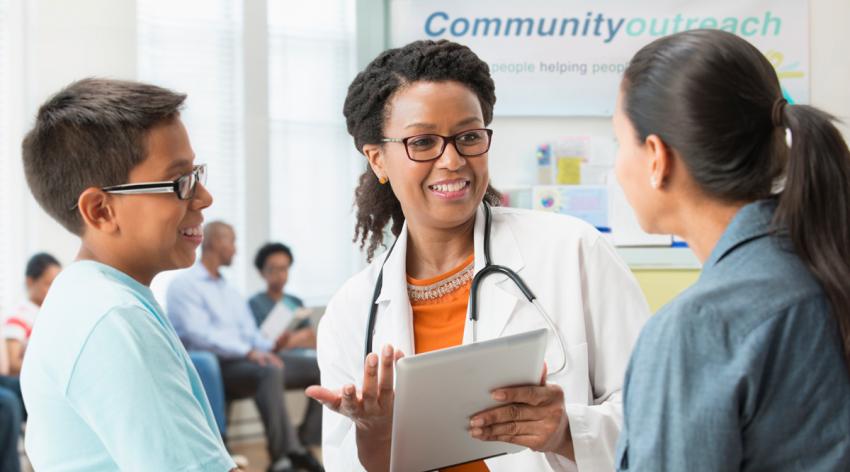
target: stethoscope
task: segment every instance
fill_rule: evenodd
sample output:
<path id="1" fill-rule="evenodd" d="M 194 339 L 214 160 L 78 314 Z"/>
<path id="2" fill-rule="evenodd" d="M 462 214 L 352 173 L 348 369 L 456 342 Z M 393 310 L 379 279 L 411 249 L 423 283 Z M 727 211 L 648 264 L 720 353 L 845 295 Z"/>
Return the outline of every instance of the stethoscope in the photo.
<path id="1" fill-rule="evenodd" d="M 539 303 L 536 297 L 518 274 L 508 267 L 492 264 L 490 253 L 491 211 L 489 206 L 485 201 L 484 206 L 485 221 L 484 236 L 484 245 L 485 265 L 473 278 L 470 289 L 469 312 L 469 318 L 472 323 L 472 342 L 476 343 L 477 337 L 478 305 L 478 290 L 484 278 L 491 274 L 500 273 L 510 278 L 525 297 L 536 309 L 546 322 L 549 328 L 558 340 L 562 355 L 562 362 L 556 370 L 549 372 L 548 377 L 565 370 L 567 355 L 564 341 L 559 331 L 550 317 Z M 366 337 L 365 356 L 372 352 L 373 337 L 378 308 L 377 301 L 382 289 L 383 269 L 398 240 L 397 238 L 390 248 L 381 266 L 372 297 Z"/>

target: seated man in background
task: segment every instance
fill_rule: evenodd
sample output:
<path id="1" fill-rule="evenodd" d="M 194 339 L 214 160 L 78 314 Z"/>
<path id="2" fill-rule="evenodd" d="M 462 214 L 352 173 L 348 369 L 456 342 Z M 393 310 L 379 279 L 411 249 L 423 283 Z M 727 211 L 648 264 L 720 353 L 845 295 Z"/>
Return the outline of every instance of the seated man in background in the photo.
<path id="1" fill-rule="evenodd" d="M 323 471 L 321 465 L 305 448 L 292 425 L 283 398 L 284 388 L 298 386 L 304 388 L 320 381 L 316 358 L 307 359 L 302 356 L 290 357 L 286 353 L 276 354 L 286 341 L 283 336 L 276 340 L 265 339 L 258 329 L 247 303 L 235 288 L 224 279 L 219 269 L 230 265 L 236 250 L 234 229 L 223 222 L 211 222 L 204 227 L 201 262 L 176 278 L 167 290 L 167 305 L 170 318 L 187 349 L 210 351 L 218 356 L 227 397 L 231 399 L 253 397 L 265 428 L 268 450 L 272 461 L 271 472 L 290 471 L 296 467 L 314 471 Z"/>
<path id="2" fill-rule="evenodd" d="M 46 296 L 51 284 L 61 270 L 61 266 L 58 260 L 50 254 L 44 253 L 38 253 L 31 257 L 26 265 L 25 278 L 27 293 L 27 299 L 6 315 L 4 322 L 4 336 L 8 353 L 8 375 L 19 375 L 27 342 L 28 342 L 36 316 Z"/>
<path id="3" fill-rule="evenodd" d="M 280 304 L 295 317 L 296 312 L 304 307 L 302 300 L 296 296 L 283 292 L 288 279 L 288 274 L 294 260 L 292 253 L 289 247 L 281 243 L 267 243 L 258 250 L 253 263 L 267 285 L 266 290 L 257 293 L 249 301 L 257 326 L 261 326 L 273 310 Z M 316 332 L 309 319 L 304 319 L 293 329 L 284 331 L 282 335 L 281 348 L 288 363 L 295 356 L 307 357 L 302 363 L 316 362 Z M 309 398 L 307 414 L 300 430 L 301 439 L 308 445 L 321 445 L 321 404 Z"/>

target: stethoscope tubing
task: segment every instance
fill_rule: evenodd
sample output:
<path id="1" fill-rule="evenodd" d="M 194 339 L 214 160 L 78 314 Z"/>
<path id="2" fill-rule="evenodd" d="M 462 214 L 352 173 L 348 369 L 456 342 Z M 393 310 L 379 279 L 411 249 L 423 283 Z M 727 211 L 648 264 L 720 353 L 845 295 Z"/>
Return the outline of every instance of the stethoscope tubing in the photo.
<path id="1" fill-rule="evenodd" d="M 560 331 L 521 277 L 510 268 L 492 263 L 490 255 L 491 212 L 489 206 L 485 201 L 484 205 L 485 219 L 484 251 L 485 259 L 485 266 L 474 277 L 470 287 L 469 316 L 472 326 L 472 343 L 477 342 L 478 300 L 478 293 L 481 284 L 486 277 L 499 273 L 509 277 L 528 301 L 532 304 L 548 325 L 550 332 L 555 336 L 560 348 L 562 356 L 561 363 L 557 369 L 548 372 L 547 378 L 557 374 L 566 369 L 567 357 L 566 346 Z M 384 259 L 376 282 L 370 307 L 370 315 L 368 320 L 365 353 L 364 358 L 372 351 L 373 339 L 378 307 L 376 303 L 382 288 L 384 265 L 392 252 L 398 239 L 395 240 Z"/>

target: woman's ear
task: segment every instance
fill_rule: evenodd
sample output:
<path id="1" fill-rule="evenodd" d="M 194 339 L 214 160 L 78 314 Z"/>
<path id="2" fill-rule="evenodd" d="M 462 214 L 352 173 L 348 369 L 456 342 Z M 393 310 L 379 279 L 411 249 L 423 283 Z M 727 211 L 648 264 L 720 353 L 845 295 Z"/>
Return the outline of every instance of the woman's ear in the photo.
<path id="1" fill-rule="evenodd" d="M 83 191 L 78 200 L 78 206 L 77 210 L 84 222 L 85 226 L 100 232 L 111 233 L 115 232 L 119 229 L 114 206 L 108 194 L 99 189 L 94 187 L 90 187 Z"/>
<path id="2" fill-rule="evenodd" d="M 644 143 L 649 156 L 647 163 L 649 167 L 650 185 L 653 189 L 662 189 L 667 182 L 672 168 L 672 155 L 669 149 L 659 136 L 654 134 L 648 136 Z"/>
<path id="3" fill-rule="evenodd" d="M 367 144 L 363 146 L 363 153 L 367 159 L 371 168 L 379 180 L 382 179 L 389 179 L 384 164 L 384 155 L 382 146 L 377 144 Z"/>

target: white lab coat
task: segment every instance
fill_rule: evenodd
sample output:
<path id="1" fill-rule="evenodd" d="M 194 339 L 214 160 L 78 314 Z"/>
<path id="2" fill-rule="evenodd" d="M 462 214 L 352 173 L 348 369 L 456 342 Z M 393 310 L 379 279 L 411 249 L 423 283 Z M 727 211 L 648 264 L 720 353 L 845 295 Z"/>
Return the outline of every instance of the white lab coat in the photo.
<path id="1" fill-rule="evenodd" d="M 542 471 L 610 471 L 614 469 L 615 447 L 622 423 L 621 389 L 629 356 L 641 328 L 649 315 L 647 304 L 632 274 L 609 243 L 593 228 L 580 220 L 566 216 L 508 208 L 492 208 L 491 251 L 492 263 L 509 267 L 522 277 L 562 333 L 567 347 L 567 369 L 547 380 L 563 387 L 576 458 L 576 463 L 554 454 L 543 454 L 529 450 L 485 460 L 491 472 Z M 365 341 L 370 302 L 383 258 L 378 256 L 366 269 L 349 279 L 330 301 L 318 330 L 318 359 L 323 387 L 338 389 L 347 384 L 362 385 Z M 415 352 L 411 308 L 406 287 L 406 266 L 407 228 L 406 223 L 385 266 L 373 342 L 375 353 L 388 342 L 409 356 Z M 546 327 L 546 322 L 509 279 L 500 273 L 484 279 L 479 294 L 478 340 L 484 340 Z M 326 408 L 323 417 L 323 455 L 326 469 L 333 472 L 363 470 L 358 460 L 354 425 L 349 419 Z M 483 268 L 484 215 L 480 206 L 474 226 L 474 266 L 476 272 Z M 561 351 L 551 335 L 545 359 L 550 369 L 561 364 Z M 471 343 L 471 325 L 468 319 L 462 343 Z"/>

